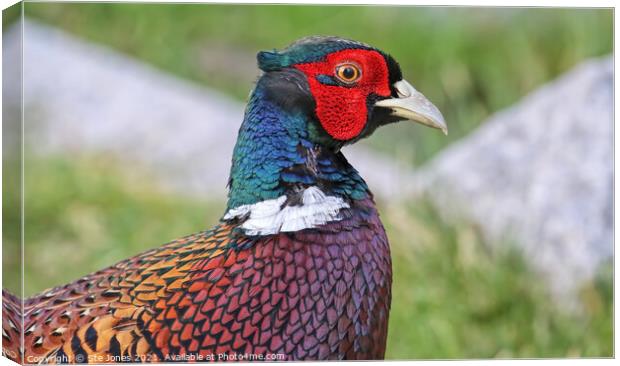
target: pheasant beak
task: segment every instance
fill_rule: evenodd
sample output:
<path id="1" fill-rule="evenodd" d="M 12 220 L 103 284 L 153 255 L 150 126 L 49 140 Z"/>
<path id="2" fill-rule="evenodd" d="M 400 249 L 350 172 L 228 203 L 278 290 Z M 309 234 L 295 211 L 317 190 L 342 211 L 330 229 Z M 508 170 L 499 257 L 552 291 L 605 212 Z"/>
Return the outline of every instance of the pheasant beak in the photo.
<path id="1" fill-rule="evenodd" d="M 410 83 L 405 80 L 400 80 L 393 85 L 399 97 L 377 101 L 374 105 L 391 109 L 392 115 L 423 124 L 430 127 L 440 129 L 446 136 L 448 132 L 447 126 L 441 113 L 436 106 L 431 103 L 424 95 L 416 90 Z"/>

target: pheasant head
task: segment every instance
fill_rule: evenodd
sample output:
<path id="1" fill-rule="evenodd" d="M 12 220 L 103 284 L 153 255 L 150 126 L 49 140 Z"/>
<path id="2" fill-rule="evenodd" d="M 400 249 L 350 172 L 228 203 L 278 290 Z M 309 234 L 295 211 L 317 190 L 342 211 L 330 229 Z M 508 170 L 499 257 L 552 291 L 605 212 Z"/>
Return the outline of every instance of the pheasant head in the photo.
<path id="1" fill-rule="evenodd" d="M 317 126 L 310 124 L 309 128 L 316 128 L 315 139 L 330 145 L 340 145 L 350 143 L 370 135 L 377 127 L 401 120 L 409 120 L 442 130 L 446 134 L 447 128 L 440 111 L 409 83 L 403 79 L 399 64 L 388 54 L 359 42 L 332 37 L 309 37 L 298 41 L 282 51 L 263 51 L 258 54 L 258 62 L 260 69 L 267 73 L 264 77 L 272 77 L 271 73 L 277 73 L 281 82 L 289 87 L 288 93 L 273 93 L 279 96 L 281 102 L 295 101 L 295 105 L 304 105 L 310 121 L 317 122 Z"/>
<path id="2" fill-rule="evenodd" d="M 350 201 L 362 199 L 369 195 L 368 187 L 339 151 L 342 146 L 353 143 L 372 134 L 378 127 L 402 120 L 410 120 L 447 132 L 446 124 L 439 110 L 403 78 L 399 64 L 388 54 L 363 43 L 334 37 L 307 37 L 280 51 L 262 51 L 257 54 L 258 67 L 263 71 L 250 97 L 233 156 L 228 207 L 224 219 L 247 219 L 249 214 L 255 219 L 246 224 L 247 234 L 271 234 L 281 231 L 312 227 L 317 220 L 297 217 L 292 223 L 285 220 L 284 206 L 304 206 L 303 201 L 315 202 L 315 208 L 295 213 L 302 216 L 315 215 L 315 210 L 321 211 L 321 217 L 329 217 Z"/>

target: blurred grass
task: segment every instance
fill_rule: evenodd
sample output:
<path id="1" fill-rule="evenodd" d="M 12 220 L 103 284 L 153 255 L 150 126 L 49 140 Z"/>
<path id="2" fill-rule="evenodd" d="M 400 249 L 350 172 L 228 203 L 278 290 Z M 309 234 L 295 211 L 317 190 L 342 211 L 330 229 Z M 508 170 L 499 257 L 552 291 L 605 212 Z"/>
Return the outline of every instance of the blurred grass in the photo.
<path id="1" fill-rule="evenodd" d="M 537 86 L 554 78 L 585 58 L 611 53 L 613 11 L 609 9 L 497 8 L 340 6 L 230 5 L 201 4 L 25 3 L 25 13 L 90 40 L 107 45 L 173 73 L 223 90 L 240 99 L 245 99 L 257 72 L 254 56 L 258 50 L 280 48 L 300 37 L 317 34 L 332 34 L 364 41 L 392 54 L 400 63 L 406 78 L 438 105 L 448 122 L 450 133 L 448 138 L 421 127 L 414 127 L 403 124 L 380 130 L 370 143 L 406 162 L 421 163 L 447 144 L 460 138 L 475 128 L 491 113 L 510 105 Z"/>
<path id="2" fill-rule="evenodd" d="M 103 157 L 77 157 L 71 160 L 56 157 L 28 160 L 25 164 L 25 259 L 24 279 L 26 296 L 40 292 L 44 289 L 69 282 L 87 274 L 148 249 L 185 235 L 212 227 L 216 223 L 224 209 L 224 203 L 200 202 L 184 197 L 179 197 L 155 188 L 149 175 L 135 167 L 121 169 L 119 162 Z M 9 209 L 18 206 L 14 201 L 20 197 L 4 195 L 4 225 L 12 225 L 19 221 L 19 213 Z M 4 245 L 8 247 L 19 247 L 19 231 L 9 231 L 4 237 Z M 19 256 L 5 258 L 6 273 L 19 273 Z M 19 278 L 4 278 L 4 286 L 14 292 L 19 292 Z"/>
<path id="3" fill-rule="evenodd" d="M 402 359 L 612 356 L 612 285 L 610 272 L 602 274 L 595 282 L 585 285 L 582 298 L 584 305 L 583 312 L 571 315 L 563 313 L 551 300 L 544 285 L 527 267 L 517 252 L 490 252 L 472 225 L 466 222 L 454 225 L 444 223 L 428 203 L 421 201 L 379 208 L 392 246 L 394 278 L 387 359 Z M 118 169 L 118 163 L 102 157 L 83 157 L 70 162 L 54 157 L 26 162 L 26 246 L 25 291 L 29 295 L 72 280 L 175 238 L 210 227 L 215 224 L 223 208 L 223 202 L 208 202 L 176 196 L 158 188 L 145 173 L 135 169 Z M 5 225 L 19 219 L 19 215 L 10 210 L 5 216 Z M 5 286 L 14 292 L 20 283 L 5 277 Z M 11 230 L 4 241 L 18 241 Z M 2 205 L 12 205 L 6 198 Z M 15 270 L 19 263 L 9 263 Z"/>
<path id="4" fill-rule="evenodd" d="M 474 227 L 470 223 L 446 224 L 428 202 L 418 201 L 406 205 L 381 209 L 382 217 L 391 242 L 394 274 L 393 297 L 388 343 L 388 359 L 485 358 L 599 357 L 612 355 L 613 345 L 612 320 L 613 288 L 611 272 L 602 272 L 592 283 L 584 284 L 580 297 L 585 306 L 581 313 L 572 315 L 564 312 L 549 296 L 545 283 L 530 270 L 522 257 L 509 246 L 496 246 L 505 248 L 503 252 L 491 252 Z M 611 264 L 605 269 L 611 271 Z"/>

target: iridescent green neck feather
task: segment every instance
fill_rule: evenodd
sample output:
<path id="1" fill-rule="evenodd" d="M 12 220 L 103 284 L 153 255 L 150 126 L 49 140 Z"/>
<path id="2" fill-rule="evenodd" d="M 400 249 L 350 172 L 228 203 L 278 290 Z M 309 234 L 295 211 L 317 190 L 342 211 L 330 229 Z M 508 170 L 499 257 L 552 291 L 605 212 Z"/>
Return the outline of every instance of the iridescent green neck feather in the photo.
<path id="1" fill-rule="evenodd" d="M 336 147 L 329 146 L 322 130 L 313 117 L 311 96 L 304 89 L 305 79 L 295 70 L 284 70 L 265 73 L 259 80 L 249 100 L 233 154 L 232 165 L 229 181 L 230 190 L 227 211 L 240 206 L 254 204 L 262 201 L 275 199 L 284 195 L 293 200 L 307 187 L 317 187 L 325 194 L 342 198 L 346 200 L 359 200 L 369 196 L 367 185 Z"/>

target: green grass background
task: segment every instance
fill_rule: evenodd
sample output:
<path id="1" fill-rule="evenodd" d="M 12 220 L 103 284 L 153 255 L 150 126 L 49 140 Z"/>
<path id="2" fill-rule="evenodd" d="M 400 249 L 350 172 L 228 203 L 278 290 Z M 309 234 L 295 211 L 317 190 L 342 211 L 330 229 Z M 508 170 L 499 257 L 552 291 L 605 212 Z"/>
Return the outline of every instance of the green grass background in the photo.
<path id="1" fill-rule="evenodd" d="M 56 4 L 26 3 L 26 14 L 95 42 L 105 44 L 176 75 L 223 90 L 243 101 L 257 73 L 252 61 L 257 50 L 282 47 L 298 37 L 313 34 L 335 34 L 368 42 L 390 52 L 400 62 L 406 77 L 440 107 L 451 129 L 449 138 L 409 125 L 383 129 L 369 140 L 372 146 L 414 166 L 422 163 L 446 145 L 466 135 L 492 113 L 508 106 L 530 91 L 587 58 L 612 52 L 612 10 L 383 7 L 317 6 L 252 6 L 137 4 Z M 379 206 L 393 248 L 394 284 L 387 357 L 391 359 L 431 358 L 546 357 L 612 356 L 612 274 L 608 265 L 593 282 L 584 283 L 580 295 L 583 306 L 576 314 L 564 311 L 550 299 L 547 287 L 527 265 L 525 259 L 508 244 L 505 251 L 491 251 L 474 226 L 464 220 L 457 224 L 444 223 L 430 204 L 422 201 Z M 223 211 L 224 201 L 200 201 L 166 192 L 156 185 L 148 172 L 104 156 L 26 158 L 25 181 L 26 240 L 25 289 L 27 295 L 60 284 L 177 237 L 212 226 Z M 19 278 L 5 275 L 19 270 L 18 256 L 5 253 L 18 253 L 19 231 L 4 230 L 4 286 L 17 292 Z M 18 227 L 17 197 L 7 192 L 7 184 L 3 193 L 4 227 Z"/>

